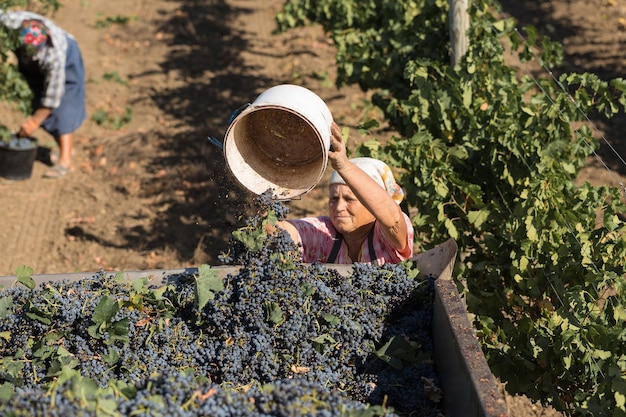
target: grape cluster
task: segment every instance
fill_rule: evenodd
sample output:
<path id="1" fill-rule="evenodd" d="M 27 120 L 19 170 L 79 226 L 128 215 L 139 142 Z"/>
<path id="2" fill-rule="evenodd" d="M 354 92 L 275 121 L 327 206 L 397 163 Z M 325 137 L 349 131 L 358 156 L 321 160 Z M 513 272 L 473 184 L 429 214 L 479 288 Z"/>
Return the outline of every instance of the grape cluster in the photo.
<path id="1" fill-rule="evenodd" d="M 170 277 L 164 287 L 154 287 L 140 280 L 131 282 L 103 273 L 77 281 L 50 282 L 31 290 L 17 286 L 0 292 L 0 413 L 11 416 L 34 415 L 95 415 L 99 414 L 149 416 L 293 416 L 394 415 L 437 416 L 441 411 L 437 401 L 424 393 L 423 378 L 436 382 L 430 333 L 432 315 L 433 279 L 416 277 L 415 269 L 405 264 L 376 266 L 356 264 L 348 277 L 321 263 L 302 264 L 292 241 L 283 232 L 264 236 L 263 245 L 253 250 L 242 244 L 229 250 L 240 269 L 224 278 L 224 287 L 200 310 L 196 303 L 197 277 L 187 273 Z M 286 213 L 272 199 L 265 201 L 265 213 Z M 264 216 L 259 216 L 248 225 L 262 225 Z"/>
<path id="2" fill-rule="evenodd" d="M 36 146 L 36 142 L 31 138 L 27 138 L 17 137 L 16 135 L 12 135 L 9 140 L 5 141 L 0 139 L 0 147 L 8 149 L 17 150 L 27 150 L 32 149 Z"/>

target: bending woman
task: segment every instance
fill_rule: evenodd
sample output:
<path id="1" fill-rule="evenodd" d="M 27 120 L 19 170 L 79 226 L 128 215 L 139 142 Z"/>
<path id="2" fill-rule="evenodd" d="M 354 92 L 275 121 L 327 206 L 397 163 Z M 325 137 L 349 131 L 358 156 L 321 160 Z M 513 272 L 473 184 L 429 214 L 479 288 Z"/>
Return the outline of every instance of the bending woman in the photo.
<path id="1" fill-rule="evenodd" d="M 85 94 L 85 74 L 81 52 L 73 36 L 59 27 L 55 23 L 43 16 L 25 11 L 0 11 L 0 24 L 18 31 L 19 45 L 15 51 L 18 61 L 18 68 L 26 80 L 33 93 L 32 114 L 21 124 L 18 135 L 24 137 L 29 137 L 40 127 L 53 136 L 59 148 L 59 153 L 51 153 L 53 165 L 43 176 L 50 178 L 59 178 L 68 173 L 72 167 L 73 141 L 73 134 L 81 125 L 86 117 Z"/>

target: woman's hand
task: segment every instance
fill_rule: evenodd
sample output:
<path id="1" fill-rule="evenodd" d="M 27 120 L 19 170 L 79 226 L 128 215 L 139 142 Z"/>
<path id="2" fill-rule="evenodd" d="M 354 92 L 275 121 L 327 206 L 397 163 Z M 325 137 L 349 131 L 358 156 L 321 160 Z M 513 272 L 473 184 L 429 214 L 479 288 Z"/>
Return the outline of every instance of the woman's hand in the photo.
<path id="1" fill-rule="evenodd" d="M 32 116 L 26 119 L 26 120 L 20 127 L 18 134 L 19 137 L 32 137 L 32 135 L 39 127 L 39 122 L 38 124 Z"/>
<path id="2" fill-rule="evenodd" d="M 341 169 L 345 167 L 348 162 L 348 159 L 346 151 L 346 147 L 342 136 L 341 129 L 333 120 L 331 126 L 330 149 L 328 153 L 328 158 L 333 168 L 337 171 L 341 171 Z"/>
<path id="3" fill-rule="evenodd" d="M 45 107 L 38 107 L 33 113 L 21 126 L 17 136 L 24 137 L 32 137 L 33 133 L 39 128 L 41 124 L 51 113 L 52 109 Z"/>

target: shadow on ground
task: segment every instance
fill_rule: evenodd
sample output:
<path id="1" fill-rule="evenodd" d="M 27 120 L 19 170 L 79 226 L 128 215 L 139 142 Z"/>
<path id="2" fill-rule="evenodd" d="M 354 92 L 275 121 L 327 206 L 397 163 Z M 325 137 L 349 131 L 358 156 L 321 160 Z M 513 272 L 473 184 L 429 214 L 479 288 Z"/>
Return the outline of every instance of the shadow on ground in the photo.
<path id="1" fill-rule="evenodd" d="M 249 9 L 232 7 L 222 1 L 192 2 L 179 1 L 180 7 L 175 15 L 162 12 L 152 24 L 159 31 L 170 35 L 168 58 L 159 64 L 164 74 L 176 74 L 184 80 L 181 87 L 168 89 L 148 88 L 145 93 L 162 111 L 180 124 L 167 133 L 158 128 L 150 132 L 133 133 L 116 141 L 116 148 L 138 149 L 137 143 L 144 142 L 159 149 L 148 163 L 151 176 L 141 179 L 140 192 L 155 205 L 154 210 L 160 212 L 158 220 L 146 226 L 120 227 L 117 234 L 125 243 L 115 244 L 75 226 L 66 230 L 66 234 L 104 246 L 149 251 L 167 247 L 174 251 L 181 263 L 218 263 L 217 255 L 226 249 L 231 232 L 242 223 L 242 219 L 250 212 L 252 196 L 237 186 L 227 168 L 220 149 L 206 140 L 209 135 L 223 137 L 231 111 L 250 101 L 251 95 L 271 80 L 251 74 L 260 73 L 245 64 L 240 52 L 250 49 L 243 32 L 231 29 L 235 20 L 242 14 L 251 13 Z M 140 28 L 122 27 L 120 31 L 136 31 L 125 35 L 134 37 L 139 42 L 153 35 L 142 32 Z M 139 70 L 132 78 L 137 81 L 152 74 Z M 144 156 L 129 154 L 128 160 L 139 160 Z M 123 185 L 116 191 L 125 192 Z"/>

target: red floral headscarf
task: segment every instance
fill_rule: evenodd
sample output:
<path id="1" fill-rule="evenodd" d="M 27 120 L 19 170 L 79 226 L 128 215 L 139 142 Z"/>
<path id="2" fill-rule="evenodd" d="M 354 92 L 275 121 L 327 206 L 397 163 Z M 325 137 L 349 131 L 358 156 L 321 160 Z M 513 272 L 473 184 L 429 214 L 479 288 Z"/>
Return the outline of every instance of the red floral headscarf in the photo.
<path id="1" fill-rule="evenodd" d="M 23 44 L 27 47 L 38 49 L 45 45 L 47 43 L 48 35 L 46 27 L 40 22 L 36 20 L 26 20 L 21 24 L 20 34 L 20 38 Z"/>

